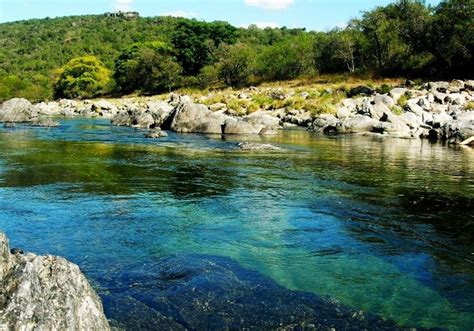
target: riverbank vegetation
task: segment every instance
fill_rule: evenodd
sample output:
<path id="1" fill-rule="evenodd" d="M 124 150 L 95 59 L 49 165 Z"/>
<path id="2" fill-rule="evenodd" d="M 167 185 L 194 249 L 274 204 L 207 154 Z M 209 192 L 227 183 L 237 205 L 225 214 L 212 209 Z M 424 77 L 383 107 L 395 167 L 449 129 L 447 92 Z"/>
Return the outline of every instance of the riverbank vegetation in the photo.
<path id="1" fill-rule="evenodd" d="M 378 7 L 349 22 L 345 28 L 339 28 L 326 32 L 307 31 L 303 29 L 275 28 L 260 29 L 255 26 L 237 28 L 225 22 L 213 22 L 209 23 L 181 18 L 165 17 L 142 18 L 138 17 L 81 16 L 13 22 L 0 24 L 0 101 L 15 97 L 23 97 L 36 101 L 62 97 L 71 98 L 87 98 L 102 95 L 120 96 L 135 93 L 149 95 L 167 92 L 180 88 L 207 89 L 250 86 L 267 82 L 304 78 L 307 82 L 332 73 L 336 77 L 372 77 L 471 78 L 473 74 L 474 24 L 474 2 L 470 0 L 444 0 L 434 8 L 416 0 L 399 0 L 384 7 Z"/>

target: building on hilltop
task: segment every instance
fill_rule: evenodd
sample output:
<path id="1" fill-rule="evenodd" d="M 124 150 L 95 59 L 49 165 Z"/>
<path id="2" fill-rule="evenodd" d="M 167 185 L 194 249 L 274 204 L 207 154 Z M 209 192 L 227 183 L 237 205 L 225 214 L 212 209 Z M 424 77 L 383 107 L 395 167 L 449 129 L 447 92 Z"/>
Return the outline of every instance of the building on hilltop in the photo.
<path id="1" fill-rule="evenodd" d="M 132 12 L 128 12 L 116 11 L 118 12 L 114 12 L 108 13 L 105 15 L 108 17 L 121 18 L 130 19 L 134 19 L 139 17 L 139 13 L 134 11 Z"/>

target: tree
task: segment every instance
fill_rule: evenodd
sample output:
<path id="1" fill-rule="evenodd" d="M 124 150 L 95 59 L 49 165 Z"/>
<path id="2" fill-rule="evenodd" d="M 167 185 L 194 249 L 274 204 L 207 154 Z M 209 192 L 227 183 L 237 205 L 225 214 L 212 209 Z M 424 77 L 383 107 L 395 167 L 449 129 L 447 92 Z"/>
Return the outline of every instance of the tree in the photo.
<path id="1" fill-rule="evenodd" d="M 309 35 L 300 35 L 302 36 L 289 37 L 285 40 L 264 48 L 258 60 L 259 71 L 264 79 L 275 80 L 293 79 L 305 74 L 313 72 L 315 68 L 313 54 L 313 38 Z"/>
<path id="2" fill-rule="evenodd" d="M 233 45 L 225 45 L 221 46 L 218 52 L 219 61 L 217 65 L 219 73 L 219 77 L 223 80 L 226 85 L 235 87 L 247 85 L 255 71 L 255 57 L 256 55 L 253 49 L 247 45 L 240 43 Z"/>
<path id="3" fill-rule="evenodd" d="M 58 77 L 54 84 L 55 97 L 78 98 L 86 98 L 104 94 L 110 91 L 112 82 L 111 77 L 111 72 L 94 56 L 85 56 L 83 57 L 75 58 L 71 60 L 56 73 Z"/>
<path id="4" fill-rule="evenodd" d="M 354 73 L 361 63 L 361 47 L 363 36 L 361 32 L 351 26 L 350 26 L 345 29 L 336 29 L 326 33 L 319 33 L 316 35 L 314 47 L 315 59 L 316 65 L 319 71 L 327 73 L 344 72 L 349 71 L 350 73 Z"/>
<path id="5" fill-rule="evenodd" d="M 355 21 L 358 28 L 364 35 L 365 41 L 363 44 L 364 61 L 367 67 L 373 67 L 377 68 L 378 73 L 399 75 L 415 71 L 421 71 L 429 64 L 432 57 L 426 50 L 426 45 L 431 17 L 431 12 L 420 0 L 401 0 L 385 7 L 379 7 L 369 12 L 364 13 L 362 19 Z"/>
<path id="6" fill-rule="evenodd" d="M 474 47 L 474 1 L 470 0 L 451 0 L 441 2 L 435 10 L 432 26 L 432 50 L 436 57 L 438 63 L 437 67 L 441 68 L 446 76 L 451 76 L 458 75 L 461 77 L 472 77 L 474 74 L 474 63 L 473 59 Z"/>
<path id="7" fill-rule="evenodd" d="M 171 42 L 177 53 L 177 60 L 184 69 L 185 74 L 194 75 L 198 74 L 203 67 L 215 61 L 214 52 L 221 43 L 230 44 L 236 41 L 237 33 L 237 29 L 231 25 L 225 22 L 219 22 L 207 23 L 194 20 L 183 20 L 177 26 L 171 38 Z"/>
<path id="8" fill-rule="evenodd" d="M 178 85 L 181 78 L 182 69 L 175 59 L 174 52 L 171 47 L 163 42 L 159 42 L 136 43 L 125 49 L 115 62 L 115 71 L 114 76 L 117 86 L 117 90 L 121 93 L 130 93 L 139 90 L 143 93 L 156 93 L 166 91 L 170 91 Z"/>

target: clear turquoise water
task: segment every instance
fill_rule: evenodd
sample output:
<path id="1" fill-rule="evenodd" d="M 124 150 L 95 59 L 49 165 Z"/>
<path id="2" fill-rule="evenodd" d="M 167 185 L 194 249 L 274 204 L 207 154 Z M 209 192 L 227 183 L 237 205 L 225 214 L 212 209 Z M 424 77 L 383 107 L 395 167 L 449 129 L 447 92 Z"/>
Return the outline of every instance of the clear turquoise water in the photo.
<path id="1" fill-rule="evenodd" d="M 324 138 L 300 131 L 284 131 L 277 136 L 262 139 L 287 149 L 284 153 L 252 153 L 235 151 L 235 143 L 244 138 L 173 134 L 162 140 L 145 140 L 141 130 L 112 127 L 102 120 L 67 120 L 59 129 L 0 129 L 0 227 L 10 238 L 12 245 L 28 251 L 61 255 L 79 264 L 101 293 L 108 290 L 100 279 L 113 278 L 120 265 L 178 254 L 194 253 L 229 257 L 244 267 L 267 275 L 284 287 L 331 297 L 352 308 L 368 311 L 396 321 L 400 326 L 438 327 L 456 330 L 474 329 L 474 154 L 472 150 L 408 140 L 361 137 Z M 258 142 L 263 138 L 246 138 Z"/>

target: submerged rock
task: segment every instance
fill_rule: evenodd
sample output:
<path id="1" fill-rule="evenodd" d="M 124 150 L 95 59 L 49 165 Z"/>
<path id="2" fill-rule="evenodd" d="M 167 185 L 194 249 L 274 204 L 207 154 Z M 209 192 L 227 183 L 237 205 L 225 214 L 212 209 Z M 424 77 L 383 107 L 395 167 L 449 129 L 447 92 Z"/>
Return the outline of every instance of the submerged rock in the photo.
<path id="1" fill-rule="evenodd" d="M 143 135 L 147 138 L 149 138 L 155 139 L 160 138 L 167 137 L 168 135 L 167 133 L 158 128 L 159 129 L 153 129 Z"/>
<path id="2" fill-rule="evenodd" d="M 114 289 L 113 294 L 107 293 L 103 294 L 107 315 L 116 321 L 117 326 L 133 330 L 145 329 L 166 330 L 270 330 L 274 329 L 287 330 L 304 330 L 308 329 L 329 330 L 333 328 L 337 330 L 399 330 L 393 322 L 383 320 L 370 314 L 349 309 L 332 300 L 319 297 L 309 293 L 289 290 L 280 286 L 273 280 L 256 272 L 243 268 L 236 262 L 224 257 L 200 255 L 181 255 L 164 258 L 151 263 L 122 266 L 120 271 L 105 287 Z"/>
<path id="3" fill-rule="evenodd" d="M 8 240 L 4 234 L 0 232 L 0 329 L 13 330 L 109 330 L 109 324 L 103 312 L 101 301 L 77 266 L 60 257 L 50 256 L 39 256 L 32 254 L 22 254 L 18 251 L 11 253 L 8 246 Z"/>
<path id="4" fill-rule="evenodd" d="M 60 123 L 50 118 L 45 117 L 47 118 L 39 117 L 41 118 L 34 119 L 31 123 L 32 126 L 41 127 L 56 127 L 60 126 Z"/>
<path id="5" fill-rule="evenodd" d="M 239 143 L 238 146 L 240 150 L 251 151 L 282 151 L 283 149 L 279 147 L 269 144 L 262 144 L 256 143 L 242 142 L 244 143 Z"/>

